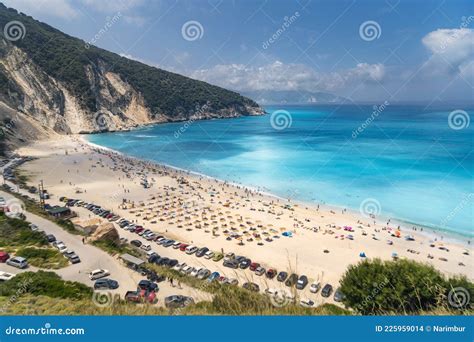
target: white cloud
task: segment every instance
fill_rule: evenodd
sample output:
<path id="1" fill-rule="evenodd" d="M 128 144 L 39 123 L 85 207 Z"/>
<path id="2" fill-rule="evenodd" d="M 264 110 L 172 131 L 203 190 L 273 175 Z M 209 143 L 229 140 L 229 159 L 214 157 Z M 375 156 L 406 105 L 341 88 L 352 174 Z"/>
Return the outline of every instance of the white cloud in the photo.
<path id="1" fill-rule="evenodd" d="M 11 7 L 32 16 L 50 16 L 64 18 L 73 18 L 78 16 L 79 12 L 71 5 L 70 1 L 66 0 L 4 0 L 3 2 L 7 7 Z"/>
<path id="2" fill-rule="evenodd" d="M 286 64 L 279 61 L 273 61 L 275 62 L 260 66 L 248 66 L 240 64 L 217 65 L 211 68 L 198 70 L 190 74 L 190 76 L 210 83 L 233 89 L 244 91 L 275 90 L 297 90 L 320 91 L 336 91 L 358 83 L 364 83 L 383 82 L 385 75 L 385 67 L 381 64 L 374 64 L 360 63 L 353 68 L 329 73 L 321 73 L 304 64 Z"/>
<path id="3" fill-rule="evenodd" d="M 474 29 L 460 28 L 458 29 L 438 29 L 427 34 L 422 40 L 423 44 L 428 48 L 431 53 L 430 57 L 424 66 L 425 72 L 430 72 L 435 75 L 452 74 L 463 74 L 473 69 L 471 65 L 474 60 L 474 50 L 473 46 L 474 40 Z"/>

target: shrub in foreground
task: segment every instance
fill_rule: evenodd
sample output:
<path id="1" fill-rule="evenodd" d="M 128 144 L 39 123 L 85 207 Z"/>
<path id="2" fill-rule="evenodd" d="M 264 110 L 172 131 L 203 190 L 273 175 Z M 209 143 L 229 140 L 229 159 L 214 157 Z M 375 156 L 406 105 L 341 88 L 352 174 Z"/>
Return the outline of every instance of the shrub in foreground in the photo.
<path id="1" fill-rule="evenodd" d="M 350 266 L 341 280 L 341 290 L 345 295 L 344 304 L 349 307 L 364 315 L 381 314 L 408 314 L 440 308 L 449 308 L 447 297 L 450 290 L 458 286 L 462 286 L 473 294 L 472 289 L 473 284 L 464 278 L 447 279 L 438 271 L 429 265 L 409 260 L 385 261 L 378 259 L 365 260 L 355 265 Z M 469 303 L 463 307 L 469 310 Z"/>

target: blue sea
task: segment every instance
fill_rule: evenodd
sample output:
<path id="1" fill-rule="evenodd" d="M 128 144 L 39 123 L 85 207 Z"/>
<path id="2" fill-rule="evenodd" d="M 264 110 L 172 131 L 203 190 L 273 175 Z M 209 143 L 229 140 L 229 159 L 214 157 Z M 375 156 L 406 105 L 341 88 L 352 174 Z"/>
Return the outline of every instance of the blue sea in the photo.
<path id="1" fill-rule="evenodd" d="M 315 203 L 335 205 L 398 219 L 406 222 L 473 237 L 474 189 L 473 175 L 474 157 L 473 150 L 474 124 L 468 125 L 474 113 L 472 108 L 408 106 L 381 104 L 376 106 L 338 105 L 321 105 L 266 107 L 267 115 L 229 119 L 160 124 L 131 131 L 89 135 L 90 142 L 136 157 L 150 160 L 263 190 L 285 198 Z"/>

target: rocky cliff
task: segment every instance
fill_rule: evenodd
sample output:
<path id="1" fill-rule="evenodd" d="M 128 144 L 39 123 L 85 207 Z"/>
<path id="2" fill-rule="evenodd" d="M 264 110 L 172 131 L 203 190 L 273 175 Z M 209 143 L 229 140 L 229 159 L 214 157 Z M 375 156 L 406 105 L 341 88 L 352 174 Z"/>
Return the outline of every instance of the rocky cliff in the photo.
<path id="1" fill-rule="evenodd" d="M 263 114 L 263 110 L 252 100 L 231 91 L 140 63 L 90 45 L 79 39 L 67 35 L 45 24 L 0 4 L 0 112 L 4 136 L 8 136 L 13 126 L 23 126 L 25 121 L 36 127 L 31 137 L 53 134 L 86 133 L 129 129 L 139 125 L 164 122 Z"/>

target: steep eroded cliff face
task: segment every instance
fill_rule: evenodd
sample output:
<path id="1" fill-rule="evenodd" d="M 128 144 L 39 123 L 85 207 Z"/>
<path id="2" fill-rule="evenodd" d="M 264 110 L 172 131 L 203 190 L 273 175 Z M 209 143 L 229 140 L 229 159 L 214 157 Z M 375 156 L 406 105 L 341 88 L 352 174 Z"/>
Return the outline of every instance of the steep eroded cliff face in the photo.
<path id="1" fill-rule="evenodd" d="M 43 23 L 0 4 L 0 24 L 2 28 L 12 22 L 20 22 L 21 39 L 5 36 L 4 30 L 0 30 L 0 101 L 5 106 L 0 106 L 0 111 L 7 112 L 3 108 L 8 108 L 18 113 L 18 117 L 25 118 L 40 130 L 45 129 L 60 134 L 83 133 L 123 130 L 146 124 L 176 121 L 237 117 L 244 115 L 260 115 L 265 112 L 253 101 L 234 92 L 134 61 L 86 44 L 81 40 L 67 35 Z M 18 125 L 25 121 L 19 120 Z"/>

